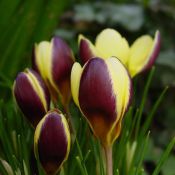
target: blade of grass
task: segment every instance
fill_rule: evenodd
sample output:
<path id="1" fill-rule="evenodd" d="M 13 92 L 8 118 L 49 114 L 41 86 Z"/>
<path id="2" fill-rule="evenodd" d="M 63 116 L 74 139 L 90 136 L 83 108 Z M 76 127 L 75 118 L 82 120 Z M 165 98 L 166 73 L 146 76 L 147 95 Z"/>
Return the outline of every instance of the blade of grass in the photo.
<path id="1" fill-rule="evenodd" d="M 150 125 L 156 111 L 157 111 L 158 107 L 162 101 L 164 97 L 166 92 L 167 92 L 168 88 L 169 87 L 165 87 L 165 88 L 162 92 L 159 97 L 156 101 L 149 115 L 144 123 L 144 124 L 140 133 L 140 137 L 144 136 L 148 129 Z"/>
<path id="2" fill-rule="evenodd" d="M 0 137 L 2 141 L 2 145 L 3 151 L 6 157 L 6 161 L 7 159 L 8 161 L 12 167 L 13 169 L 15 166 L 15 165 L 13 161 L 12 155 L 13 153 L 10 141 L 9 142 L 9 138 L 5 129 L 4 126 L 3 116 L 0 114 Z"/>
<path id="3" fill-rule="evenodd" d="M 136 135 L 136 139 L 137 138 L 139 130 L 140 130 L 141 119 L 142 117 L 143 111 L 147 96 L 148 92 L 151 82 L 152 79 L 155 71 L 155 67 L 153 67 L 150 72 L 148 78 L 146 85 L 144 89 L 143 95 L 142 97 L 141 104 L 139 110 L 138 119 L 136 125 L 136 133 L 135 131 Z"/>
<path id="4" fill-rule="evenodd" d="M 27 166 L 26 165 L 24 159 L 23 162 L 24 175 L 29 175 Z"/>
<path id="5" fill-rule="evenodd" d="M 83 168 L 84 175 L 88 175 L 85 164 L 84 163 L 83 155 L 79 144 L 77 138 L 75 140 L 77 147 L 79 155 L 80 156 L 76 156 L 76 159 L 80 167 L 80 163 L 81 163 L 81 167 L 79 168 Z"/>
<path id="6" fill-rule="evenodd" d="M 79 156 L 76 156 L 76 159 L 80 169 L 82 175 L 89 175 L 84 171 L 84 167 L 82 166 L 81 159 Z"/>
<path id="7" fill-rule="evenodd" d="M 168 157 L 171 151 L 175 145 L 175 136 L 168 145 L 165 151 L 161 157 L 152 175 L 158 175 L 160 171 L 163 164 L 164 164 Z"/>
<path id="8" fill-rule="evenodd" d="M 0 14 L 1 18 L 0 23 L 0 33 L 4 32 L 6 30 L 6 26 L 9 25 L 9 21 L 11 21 L 16 10 L 16 9 L 21 2 L 21 0 L 17 0 L 13 1 L 9 0 L 1 0 L 0 3 Z"/>
<path id="9" fill-rule="evenodd" d="M 4 175 L 8 175 L 8 174 L 2 163 L 3 160 L 0 159 L 0 172 Z"/>
<path id="10" fill-rule="evenodd" d="M 97 142 L 97 149 L 98 159 L 96 160 L 99 160 L 100 168 L 100 175 L 104 175 L 105 174 L 104 165 L 103 157 L 103 153 L 102 150 L 103 152 L 99 139 Z"/>
<path id="11" fill-rule="evenodd" d="M 23 7 L 25 9 L 22 15 L 21 14 L 20 25 L 17 26 L 17 30 L 15 34 L 11 40 L 10 40 L 9 44 L 2 57 L 2 60 L 1 65 L 3 69 L 3 72 L 7 72 L 9 76 L 10 75 L 14 75 L 14 74 L 21 63 L 21 59 L 23 55 L 24 57 L 24 49 L 25 51 L 27 47 L 27 43 L 31 40 L 31 35 L 34 29 L 33 30 L 34 22 L 36 25 L 37 17 L 37 11 L 40 9 L 42 1 L 41 0 L 35 1 L 36 0 L 32 0 L 30 1 L 26 1 Z M 13 68 L 9 63 L 9 59 L 8 59 L 13 53 Z M 18 45 L 18 47 L 15 46 Z M 33 15 L 30 14 L 32 13 Z"/>
<path id="12" fill-rule="evenodd" d="M 116 170 L 114 175 L 120 175 L 118 168 L 117 170 Z"/>
<path id="13" fill-rule="evenodd" d="M 136 123 L 139 113 L 139 109 L 136 109 L 135 116 L 134 114 L 133 119 L 131 129 L 129 133 L 128 139 L 129 138 L 130 139 L 132 135 L 133 134 L 134 134 L 135 129 L 134 131 Z"/>
<path id="14" fill-rule="evenodd" d="M 52 34 L 53 36 L 53 31 L 57 24 L 58 24 L 60 15 L 61 15 L 65 8 L 69 5 L 69 1 L 67 0 L 62 1 L 58 0 L 51 0 L 53 1 L 48 1 L 47 5 L 46 5 L 43 13 L 38 24 L 38 27 L 36 27 L 35 36 L 34 35 L 35 41 L 33 42 L 38 42 L 45 39 L 48 39 L 49 36 L 50 38 Z M 37 29 L 39 28 L 40 30 Z"/>
<path id="15" fill-rule="evenodd" d="M 148 143 L 150 133 L 149 131 L 145 139 L 145 140 L 137 144 L 139 145 L 143 142 L 142 150 L 141 151 L 139 155 L 139 159 L 138 163 L 136 167 L 135 175 L 139 175 L 138 174 L 142 168 L 142 164 L 145 154 Z"/>
<path id="16" fill-rule="evenodd" d="M 89 156 L 91 152 L 91 150 L 88 150 L 88 151 L 85 156 L 84 159 L 84 164 L 86 162 L 89 157 Z"/>
<path id="17" fill-rule="evenodd" d="M 123 127 L 122 130 L 121 135 L 119 140 L 116 141 L 119 143 L 115 144 L 114 143 L 114 148 L 113 150 L 114 154 L 113 154 L 115 158 L 114 161 L 114 169 L 120 168 L 123 164 L 124 157 L 125 155 L 125 151 L 122 151 L 126 144 L 128 140 L 129 135 L 132 122 L 131 123 L 132 119 L 132 112 L 133 108 L 131 107 L 127 113 L 124 119 Z"/>

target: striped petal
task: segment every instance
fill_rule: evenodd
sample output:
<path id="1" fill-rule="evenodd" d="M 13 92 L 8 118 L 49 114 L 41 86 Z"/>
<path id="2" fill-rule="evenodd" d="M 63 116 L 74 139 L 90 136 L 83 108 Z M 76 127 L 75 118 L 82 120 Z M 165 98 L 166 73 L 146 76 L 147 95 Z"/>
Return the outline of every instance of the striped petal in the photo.
<path id="1" fill-rule="evenodd" d="M 70 75 L 72 66 L 74 62 L 74 57 L 72 51 L 68 46 L 61 38 L 57 37 L 53 37 L 51 41 L 52 42 L 48 42 L 44 41 L 35 46 L 35 49 L 33 59 L 33 68 L 40 73 L 40 74 L 45 81 L 52 95 L 52 99 L 57 101 L 57 98 L 59 94 L 61 100 L 63 104 L 65 107 L 68 103 L 70 98 Z"/>
<path id="2" fill-rule="evenodd" d="M 124 64 L 126 64 L 128 60 L 129 56 L 129 46 L 127 40 L 121 36 L 118 32 L 112 29 L 105 29 L 97 36 L 95 44 L 96 49 L 100 51 L 100 55 L 97 56 L 99 56 L 106 59 L 112 56 L 114 56 L 118 58 Z"/>
<path id="3" fill-rule="evenodd" d="M 96 48 L 95 47 L 91 42 L 91 41 L 86 38 L 82 35 L 79 35 L 79 39 L 78 37 L 79 43 L 79 55 L 82 63 L 85 64 L 89 59 L 99 55 Z"/>
<path id="4" fill-rule="evenodd" d="M 116 99 L 117 116 L 117 120 L 114 122 L 108 135 L 108 142 L 113 143 L 115 139 L 119 136 L 121 128 L 121 122 L 123 117 L 127 110 L 131 100 L 132 96 L 132 84 L 131 79 L 126 69 L 118 59 L 114 57 L 112 57 L 106 60 L 106 62 L 110 75 L 113 87 L 113 90 L 117 100 Z"/>
<path id="5" fill-rule="evenodd" d="M 14 83 L 13 90 L 14 96 L 19 107 L 23 113 L 27 118 L 33 125 L 34 126 L 36 126 L 40 120 L 45 114 L 49 109 L 50 101 L 50 96 L 47 88 L 41 78 L 36 72 L 32 70 L 26 69 L 26 71 L 24 72 L 19 73 Z"/>
<path id="6" fill-rule="evenodd" d="M 67 122 L 64 116 L 60 112 L 56 110 L 51 110 L 53 111 L 48 112 L 40 122 L 37 126 L 35 133 L 34 140 L 34 148 L 36 157 L 40 160 L 41 164 L 48 175 L 49 174 L 56 174 L 60 169 L 63 164 L 67 159 L 70 151 L 70 134 Z"/>
<path id="7" fill-rule="evenodd" d="M 154 41 L 149 35 L 145 35 L 139 38 L 133 43 L 131 47 L 130 58 L 128 64 L 128 68 L 131 75 L 133 77 L 137 74 L 151 67 L 154 63 L 159 53 L 160 49 L 160 34 L 158 30 L 155 35 Z"/>

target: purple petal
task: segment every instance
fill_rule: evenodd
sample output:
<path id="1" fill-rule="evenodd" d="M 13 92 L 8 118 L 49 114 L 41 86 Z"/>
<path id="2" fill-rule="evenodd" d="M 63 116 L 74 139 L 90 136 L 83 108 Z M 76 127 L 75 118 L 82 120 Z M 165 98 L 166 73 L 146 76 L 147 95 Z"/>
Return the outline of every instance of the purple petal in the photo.
<path id="1" fill-rule="evenodd" d="M 95 55 L 90 47 L 89 43 L 87 42 L 88 41 L 82 38 L 80 41 L 79 48 L 79 55 L 83 64 L 84 64 L 91 58 L 95 57 Z"/>
<path id="2" fill-rule="evenodd" d="M 117 114 L 116 111 L 116 99 L 112 88 L 111 79 L 106 65 L 104 60 L 97 58 L 92 58 L 92 59 L 88 61 L 84 68 L 84 70 L 82 74 L 80 82 L 79 95 L 79 101 L 80 107 L 82 111 L 90 123 L 96 135 L 97 136 L 104 140 L 111 126 L 116 119 Z"/>
<path id="3" fill-rule="evenodd" d="M 73 65 L 74 61 L 74 57 L 72 51 L 68 46 L 62 39 L 58 37 L 54 37 L 52 43 L 53 41 L 52 59 L 52 74 L 53 80 L 61 93 L 63 96 L 63 97 L 67 99 L 68 97 L 66 96 L 70 96 L 70 79 L 71 69 Z"/>

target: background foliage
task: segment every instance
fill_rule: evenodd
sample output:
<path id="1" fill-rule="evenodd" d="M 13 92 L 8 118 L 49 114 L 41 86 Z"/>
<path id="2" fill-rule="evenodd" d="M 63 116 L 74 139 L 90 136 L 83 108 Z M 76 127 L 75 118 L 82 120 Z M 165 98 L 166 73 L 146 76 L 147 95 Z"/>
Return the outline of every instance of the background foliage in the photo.
<path id="1" fill-rule="evenodd" d="M 13 102 L 12 98 L 11 89 L 13 81 L 18 72 L 30 66 L 33 44 L 42 40 L 49 40 L 52 35 L 59 35 L 67 41 L 77 54 L 77 37 L 78 33 L 83 33 L 93 41 L 95 37 L 103 28 L 110 27 L 117 29 L 123 35 L 128 39 L 130 44 L 139 36 L 146 33 L 153 35 L 156 29 L 160 30 L 162 37 L 162 46 L 160 55 L 156 62 L 156 68 L 145 100 L 142 117 L 140 121 L 142 127 L 147 119 L 161 93 L 167 85 L 169 87 L 163 100 L 159 105 L 158 110 L 156 111 L 150 128 L 151 132 L 147 143 L 148 147 L 145 152 L 144 161 L 143 159 L 144 166 L 148 173 L 152 174 L 158 161 L 160 156 L 167 146 L 173 136 L 175 136 L 175 109 L 174 105 L 175 93 L 175 39 L 174 35 L 175 25 L 175 4 L 173 0 L 142 0 L 144 1 L 137 0 L 133 1 L 129 0 L 98 1 L 74 0 L 54 0 L 50 1 L 46 0 L 32 0 L 28 1 L 16 0 L 0 0 L 0 14 L 1 18 L 0 23 L 0 87 L 1 91 L 0 96 L 1 100 L 0 111 L 0 157 L 8 161 L 17 172 L 19 167 L 23 171 L 22 174 L 26 171 L 25 167 L 29 167 L 29 159 L 31 159 L 31 141 L 33 133 L 25 120 L 20 115 Z M 148 72 L 135 78 L 134 82 L 136 87 L 134 105 L 131 113 L 136 112 L 144 93 L 145 82 L 148 78 Z M 90 151 L 95 152 L 91 155 L 85 147 L 84 149 L 85 140 L 81 140 L 80 145 L 82 149 L 84 162 L 88 159 L 86 166 L 91 167 L 90 162 L 98 157 L 98 143 L 91 138 L 91 144 L 95 142 L 94 146 Z M 173 150 L 166 163 L 161 169 L 161 175 L 175 175 L 175 150 Z M 71 161 L 68 161 L 67 166 L 75 170 L 74 164 L 70 165 L 71 162 L 82 161 L 81 152 L 76 145 L 70 156 Z M 81 138 L 82 133 L 81 128 L 83 120 L 79 121 L 79 112 L 73 110 L 72 114 L 75 118 L 77 124 L 78 138 Z M 24 156 L 24 160 L 15 161 L 15 159 L 19 159 Z M 128 120 L 133 120 L 128 116 Z M 115 160 L 117 165 L 119 160 Z M 15 163 L 20 161 L 19 165 Z M 120 141 L 123 140 L 121 135 Z M 78 61 L 78 53 L 76 57 Z"/>

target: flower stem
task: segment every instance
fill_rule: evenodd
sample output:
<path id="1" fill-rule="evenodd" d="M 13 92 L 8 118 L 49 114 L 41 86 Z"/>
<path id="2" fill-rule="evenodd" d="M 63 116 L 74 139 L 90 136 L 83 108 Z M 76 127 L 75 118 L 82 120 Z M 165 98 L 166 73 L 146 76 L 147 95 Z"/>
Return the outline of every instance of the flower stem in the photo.
<path id="1" fill-rule="evenodd" d="M 112 146 L 106 146 L 104 147 L 106 159 L 106 175 L 113 175 L 113 166 L 112 151 Z"/>

